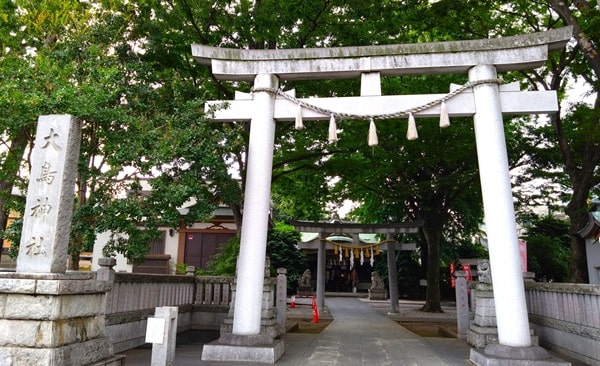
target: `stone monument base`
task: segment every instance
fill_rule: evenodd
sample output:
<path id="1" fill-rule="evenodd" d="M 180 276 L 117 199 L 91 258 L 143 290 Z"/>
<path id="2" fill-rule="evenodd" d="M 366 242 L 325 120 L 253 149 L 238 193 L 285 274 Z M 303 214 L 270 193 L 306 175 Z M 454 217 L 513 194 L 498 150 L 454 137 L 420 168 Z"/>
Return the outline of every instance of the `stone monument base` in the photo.
<path id="1" fill-rule="evenodd" d="M 106 351 L 113 348 L 110 339 L 106 338 L 73 344 L 67 346 L 51 348 L 6 347 L 0 347 L 0 365 L 38 365 L 43 366 L 66 365 L 105 366 L 125 366 L 125 355 L 111 356 L 106 355 Z"/>
<path id="2" fill-rule="evenodd" d="M 271 344 L 257 344 L 256 340 L 251 336 L 247 337 L 247 342 L 243 341 L 244 336 L 233 336 L 237 338 L 225 344 L 228 340 L 222 339 L 223 337 L 218 340 L 203 346 L 201 361 L 236 361 L 252 363 L 273 364 L 282 356 L 285 350 L 284 343 L 282 339 L 273 340 Z M 241 343 L 247 343 L 245 346 Z"/>
<path id="3" fill-rule="evenodd" d="M 111 341 L 105 334 L 104 321 L 104 295 L 111 288 L 107 282 L 94 280 L 91 273 L 74 272 L 65 274 L 7 273 L 0 273 L 0 365 L 22 366 L 29 365 L 43 366 L 118 365 L 124 364 L 124 357 L 115 357 Z"/>
<path id="4" fill-rule="evenodd" d="M 479 366 L 571 366 L 571 363 L 553 357 L 543 348 L 538 346 L 524 347 L 513 347 L 496 344 L 490 344 L 483 350 L 479 350 L 472 348 L 470 351 L 470 361 Z"/>
<path id="5" fill-rule="evenodd" d="M 386 290 L 385 289 L 377 288 L 373 288 L 369 290 L 368 300 L 387 300 L 388 295 Z"/>
<path id="6" fill-rule="evenodd" d="M 313 292 L 311 287 L 307 286 L 299 286 L 297 295 L 302 297 L 309 296 L 307 297 L 313 296 Z"/>

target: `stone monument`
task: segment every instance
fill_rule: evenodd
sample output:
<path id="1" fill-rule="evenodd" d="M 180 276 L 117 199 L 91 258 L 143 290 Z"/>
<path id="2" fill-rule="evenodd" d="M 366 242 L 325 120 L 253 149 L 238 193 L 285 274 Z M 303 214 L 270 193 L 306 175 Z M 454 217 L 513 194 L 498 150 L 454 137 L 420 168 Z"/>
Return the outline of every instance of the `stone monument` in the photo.
<path id="1" fill-rule="evenodd" d="M 311 273 L 310 269 L 306 269 L 302 275 L 299 281 L 298 288 L 298 296 L 311 296 L 313 295 L 312 290 L 312 284 Z"/>
<path id="2" fill-rule="evenodd" d="M 35 143 L 32 152 L 32 166 L 24 215 L 23 226 L 16 273 L 0 273 L 0 280 L 0 330 L 0 365 L 23 366 L 35 365 L 40 366 L 123 365 L 124 356 L 113 356 L 112 344 L 104 330 L 104 296 L 110 288 L 107 282 L 95 280 L 92 273 L 66 272 L 67 256 L 81 133 L 81 123 L 70 115 L 47 115 L 39 118 Z"/>
<path id="3" fill-rule="evenodd" d="M 369 292 L 368 299 L 371 300 L 387 300 L 387 291 L 385 287 L 384 283 L 377 271 L 373 271 L 371 274 L 371 286 L 368 292 Z"/>

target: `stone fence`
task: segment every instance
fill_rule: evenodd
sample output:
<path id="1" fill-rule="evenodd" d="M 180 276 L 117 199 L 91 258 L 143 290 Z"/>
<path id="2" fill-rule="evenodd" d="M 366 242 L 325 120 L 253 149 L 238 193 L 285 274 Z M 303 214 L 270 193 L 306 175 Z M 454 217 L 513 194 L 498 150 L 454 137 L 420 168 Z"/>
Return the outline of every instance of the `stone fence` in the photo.
<path id="1" fill-rule="evenodd" d="M 201 330 L 218 331 L 227 314 L 229 307 L 233 277 L 204 276 L 204 277 L 123 273 L 114 273 L 114 277 L 110 278 L 112 289 L 107 294 L 105 306 L 106 335 L 112 339 L 114 347 L 116 353 L 143 345 L 145 341 L 147 318 L 153 316 L 156 307 L 167 306 L 178 306 L 179 310 L 178 321 L 178 332 L 184 332 L 190 330 Z"/>
<path id="2" fill-rule="evenodd" d="M 600 366 L 600 286 L 583 284 L 545 283 L 525 281 L 526 295 L 530 323 L 539 337 L 540 345 L 582 361 L 589 365 Z"/>

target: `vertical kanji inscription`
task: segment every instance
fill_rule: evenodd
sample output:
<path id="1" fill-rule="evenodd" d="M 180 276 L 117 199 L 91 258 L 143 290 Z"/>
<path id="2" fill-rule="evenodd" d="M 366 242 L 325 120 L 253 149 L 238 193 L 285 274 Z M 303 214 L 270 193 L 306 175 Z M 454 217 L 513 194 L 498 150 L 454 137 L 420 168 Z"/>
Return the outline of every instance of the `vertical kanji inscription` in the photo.
<path id="1" fill-rule="evenodd" d="M 64 273 L 66 269 L 68 244 L 70 232 L 77 164 L 79 155 L 81 127 L 79 122 L 74 117 L 67 115 L 51 115 L 39 117 L 36 138 L 32 154 L 32 164 L 23 224 L 23 229 L 16 272 L 53 273 Z"/>

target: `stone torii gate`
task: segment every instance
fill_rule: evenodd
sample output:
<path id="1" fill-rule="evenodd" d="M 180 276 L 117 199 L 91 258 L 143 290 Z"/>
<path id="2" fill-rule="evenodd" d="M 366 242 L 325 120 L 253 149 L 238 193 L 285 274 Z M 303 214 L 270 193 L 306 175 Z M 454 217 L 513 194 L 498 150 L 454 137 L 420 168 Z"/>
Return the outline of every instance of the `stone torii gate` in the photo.
<path id="1" fill-rule="evenodd" d="M 547 59 L 549 50 L 563 48 L 573 31 L 568 27 L 540 33 L 493 39 L 416 44 L 309 49 L 247 50 L 217 48 L 192 44 L 192 54 L 199 63 L 211 66 L 213 75 L 219 79 L 255 82 L 252 95 L 240 95 L 233 101 L 213 101 L 206 104 L 206 111 L 213 111 L 213 121 L 251 121 L 247 167 L 246 186 L 233 325 L 234 347 L 223 352 L 237 353 L 231 360 L 243 353 L 248 361 L 256 361 L 242 348 L 260 344 L 261 307 L 275 130 L 275 121 L 294 121 L 298 113 L 298 105 L 302 106 L 302 118 L 309 120 L 329 120 L 336 116 L 359 115 L 368 119 L 390 114 L 413 118 L 438 116 L 445 108 L 449 116 L 473 116 L 491 266 L 493 273 L 493 280 L 499 343 L 481 353 L 472 349 L 471 359 L 481 365 L 489 361 L 510 365 L 542 359 L 547 363 L 547 353 L 539 347 L 532 346 L 528 320 L 502 118 L 503 114 L 555 113 L 559 109 L 555 91 L 520 91 L 513 85 L 499 86 L 497 72 L 529 69 L 541 66 Z M 454 95 L 427 95 L 381 96 L 380 75 L 467 73 L 470 84 Z M 295 99 L 279 91 L 279 80 L 295 80 L 362 77 L 361 97 Z M 272 363 L 280 356 L 274 354 Z M 219 109 L 227 102 L 228 108 Z M 513 358 L 504 363 L 504 358 Z"/>
<path id="2" fill-rule="evenodd" d="M 387 257 L 389 280 L 390 308 L 390 313 L 396 313 L 399 311 L 398 304 L 399 299 L 397 274 L 396 265 L 396 250 L 402 250 L 402 244 L 397 242 L 393 239 L 394 234 L 409 233 L 417 233 L 419 228 L 423 226 L 423 221 L 389 224 L 369 224 L 347 223 L 334 222 L 330 223 L 316 222 L 295 221 L 291 223 L 298 232 L 319 233 L 319 237 L 317 249 L 317 271 L 316 302 L 320 310 L 324 308 L 326 276 L 326 265 L 325 261 L 326 257 L 326 244 L 325 239 L 327 235 L 336 234 L 348 234 L 352 235 L 354 246 L 360 246 L 358 234 L 378 234 L 386 236 L 385 245 L 384 249 L 387 253 Z"/>

